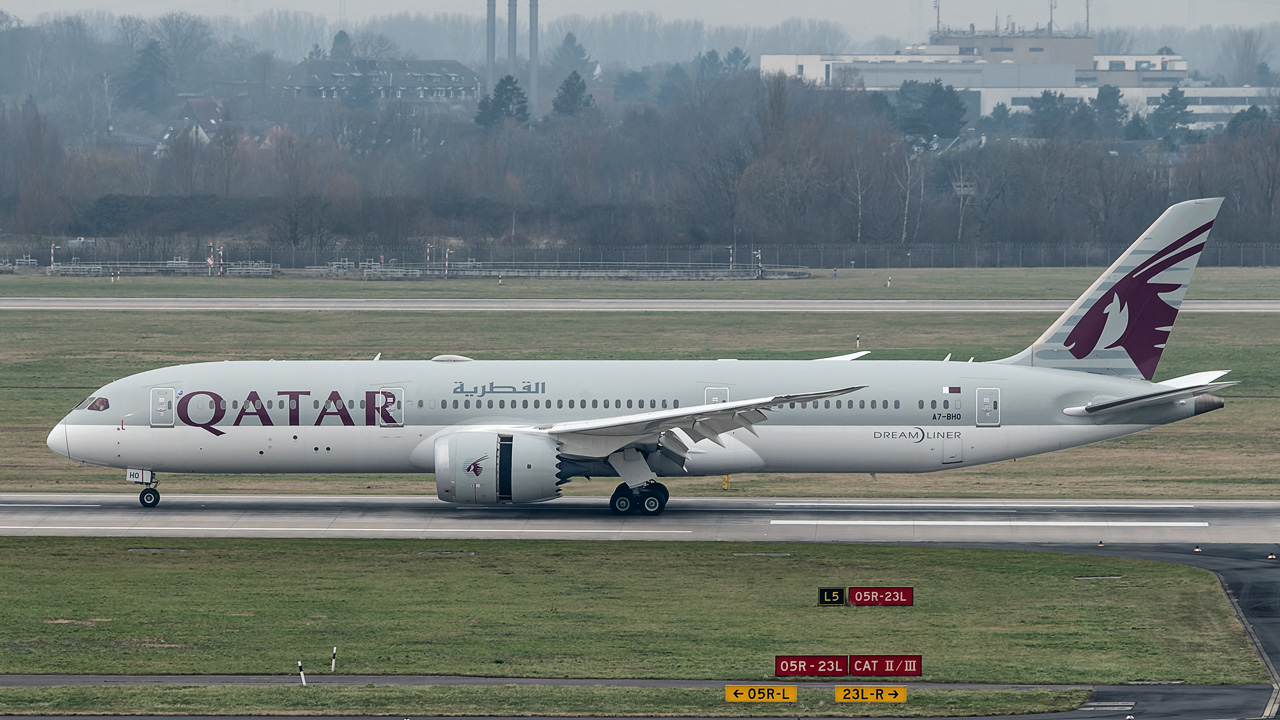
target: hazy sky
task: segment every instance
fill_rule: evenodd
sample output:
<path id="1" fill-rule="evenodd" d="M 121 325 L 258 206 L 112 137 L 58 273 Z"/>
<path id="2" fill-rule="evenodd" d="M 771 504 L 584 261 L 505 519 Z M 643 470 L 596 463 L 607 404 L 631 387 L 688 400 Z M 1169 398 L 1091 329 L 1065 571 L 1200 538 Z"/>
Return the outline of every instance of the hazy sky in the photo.
<path id="1" fill-rule="evenodd" d="M 772 24 L 794 17 L 836 20 L 844 24 L 855 38 L 869 38 L 882 33 L 912 41 L 923 40 L 936 19 L 932 0 L 741 0 L 540 0 L 540 15 L 544 20 L 567 14 L 597 14 L 629 11 L 656 12 L 669 19 L 681 18 L 698 19 L 715 24 Z M 1091 27 L 1128 25 L 1254 25 L 1280 21 L 1280 0 L 1091 0 Z M 195 4 L 181 0 L 0 0 L 0 8 L 33 23 L 41 13 L 73 12 L 88 9 L 151 16 L 179 9 L 199 14 L 245 17 L 273 8 L 313 11 L 337 19 L 340 0 L 210 0 Z M 981 28 L 993 28 L 998 14 L 1002 26 L 1010 15 L 1016 23 L 1030 27 L 1048 22 L 1050 0 L 940 0 L 942 23 L 966 29 L 971 22 Z M 461 12 L 483 16 L 486 0 L 346 0 L 348 17 L 352 20 L 398 12 Z M 1058 0 L 1054 18 L 1056 25 L 1064 28 L 1084 23 L 1086 0 Z M 528 0 L 520 0 L 520 21 L 526 20 Z M 498 0 L 499 13 L 505 15 L 507 0 Z"/>

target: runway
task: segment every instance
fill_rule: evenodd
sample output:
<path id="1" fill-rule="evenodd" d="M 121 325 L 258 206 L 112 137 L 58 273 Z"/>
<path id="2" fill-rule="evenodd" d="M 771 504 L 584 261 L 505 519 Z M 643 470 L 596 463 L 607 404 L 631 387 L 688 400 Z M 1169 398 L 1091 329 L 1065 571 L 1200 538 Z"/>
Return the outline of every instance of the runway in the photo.
<path id="1" fill-rule="evenodd" d="M 1071 304 L 1070 300 L 743 300 L 667 299 L 423 299 L 223 298 L 106 298 L 0 297 L 0 310 L 215 312 L 287 312 L 310 311 L 345 312 L 431 312 L 448 313 L 471 312 L 758 312 L 827 313 L 1061 313 Z M 1182 305 L 1182 310 L 1189 313 L 1280 313 L 1280 300 L 1187 300 Z"/>
<path id="2" fill-rule="evenodd" d="M 1274 542 L 1280 531 L 1280 501 L 1124 501 L 891 499 L 859 500 L 768 498 L 673 497 L 662 516 L 611 516 L 605 498 L 566 498 L 542 504 L 498 507 L 455 506 L 428 496 L 365 496 L 164 494 L 159 508 L 141 509 L 133 492 L 107 494 L 0 494 L 0 534 L 26 536 L 195 537 L 461 538 L 613 540 L 927 543 L 1058 543 L 1076 545 L 1155 543 L 1186 547 L 1219 543 L 1253 544 Z"/>

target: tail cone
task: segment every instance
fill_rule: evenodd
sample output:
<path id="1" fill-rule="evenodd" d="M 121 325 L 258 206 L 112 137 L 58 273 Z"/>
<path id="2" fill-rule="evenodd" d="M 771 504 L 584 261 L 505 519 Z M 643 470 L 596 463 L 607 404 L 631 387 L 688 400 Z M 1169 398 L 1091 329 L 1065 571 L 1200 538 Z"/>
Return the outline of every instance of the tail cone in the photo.
<path id="1" fill-rule="evenodd" d="M 1225 402 L 1223 398 L 1210 394 L 1202 394 L 1195 397 L 1194 415 L 1198 415 L 1220 409 L 1225 406 Z"/>

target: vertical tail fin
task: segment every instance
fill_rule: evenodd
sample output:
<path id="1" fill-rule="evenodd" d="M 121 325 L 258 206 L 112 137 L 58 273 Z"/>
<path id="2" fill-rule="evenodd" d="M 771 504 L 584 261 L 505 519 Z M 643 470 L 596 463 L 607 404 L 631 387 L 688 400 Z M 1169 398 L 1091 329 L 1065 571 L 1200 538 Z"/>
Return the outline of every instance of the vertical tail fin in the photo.
<path id="1" fill-rule="evenodd" d="M 1223 200 L 1218 198 L 1187 201 L 1169 207 L 1027 350 L 1000 362 L 1152 379 L 1202 251 Z"/>

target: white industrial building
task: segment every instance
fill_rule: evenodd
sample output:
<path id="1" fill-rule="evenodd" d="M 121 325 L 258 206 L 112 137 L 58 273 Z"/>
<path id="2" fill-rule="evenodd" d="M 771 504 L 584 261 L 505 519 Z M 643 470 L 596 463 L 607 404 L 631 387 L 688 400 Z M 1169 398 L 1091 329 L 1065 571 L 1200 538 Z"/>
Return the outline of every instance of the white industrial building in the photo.
<path id="1" fill-rule="evenodd" d="M 1094 55 L 1092 37 L 1053 35 L 1040 31 L 1011 34 L 935 33 L 929 45 L 914 45 L 894 54 L 780 54 L 759 56 L 762 74 L 782 73 L 822 87 L 893 92 L 910 80 L 928 83 L 938 80 L 957 89 L 971 111 L 987 116 L 1001 102 L 1012 112 L 1028 112 L 1031 100 L 1046 90 L 1081 99 L 1095 99 L 1099 85 L 1119 86 L 1132 112 L 1146 114 L 1160 103 L 1160 96 L 1177 83 L 1186 94 L 1195 129 L 1206 129 L 1228 122 L 1234 114 L 1252 105 L 1269 106 L 1275 104 L 1276 89 L 1252 87 L 1209 87 L 1187 80 L 1187 63 L 1181 56 L 1171 53 L 1132 55 Z"/>

